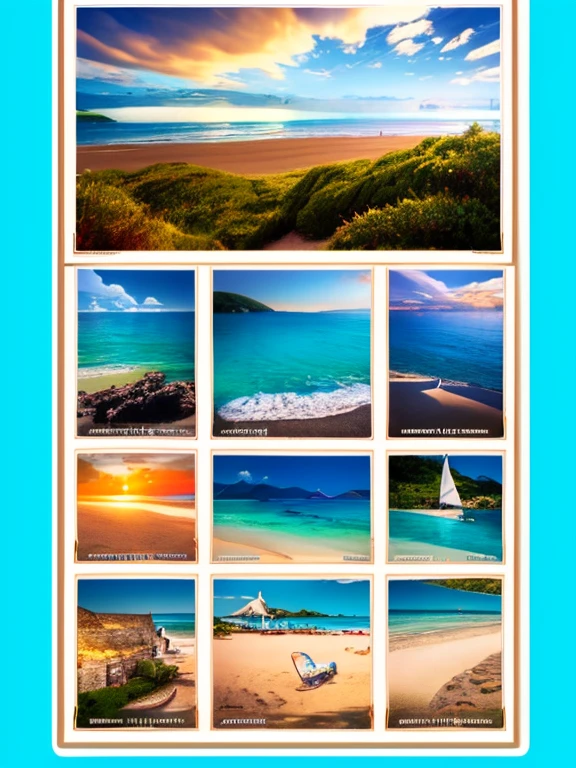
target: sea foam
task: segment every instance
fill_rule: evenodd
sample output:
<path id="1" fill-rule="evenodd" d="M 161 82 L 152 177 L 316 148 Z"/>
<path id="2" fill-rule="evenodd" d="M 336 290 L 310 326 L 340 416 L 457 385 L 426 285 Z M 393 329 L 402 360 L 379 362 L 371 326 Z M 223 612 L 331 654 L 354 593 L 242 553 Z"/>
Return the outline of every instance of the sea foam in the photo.
<path id="1" fill-rule="evenodd" d="M 109 375 L 131 373 L 138 370 L 138 366 L 134 366 L 118 364 L 112 364 L 108 365 L 83 367 L 78 368 L 77 375 L 79 379 L 97 378 Z"/>
<path id="2" fill-rule="evenodd" d="M 294 419 L 305 419 L 320 418 L 349 412 L 363 405 L 369 405 L 371 401 L 371 387 L 366 384 L 357 383 L 350 386 L 345 386 L 330 392 L 316 392 L 305 395 L 289 392 L 270 394 L 260 392 L 253 396 L 237 398 L 227 403 L 219 409 L 218 413 L 221 418 L 230 422 L 253 421 L 276 421 Z"/>

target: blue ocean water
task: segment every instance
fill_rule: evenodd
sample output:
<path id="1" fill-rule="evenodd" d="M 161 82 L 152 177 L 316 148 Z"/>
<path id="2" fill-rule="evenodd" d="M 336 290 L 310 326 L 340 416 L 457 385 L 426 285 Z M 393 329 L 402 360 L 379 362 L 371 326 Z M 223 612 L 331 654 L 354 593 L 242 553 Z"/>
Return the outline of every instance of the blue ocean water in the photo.
<path id="1" fill-rule="evenodd" d="M 195 340 L 195 312 L 79 312 L 78 317 L 78 378 L 105 375 L 134 368 L 141 368 L 145 371 L 159 371 L 165 373 L 167 381 L 194 380 Z"/>
<path id="2" fill-rule="evenodd" d="M 486 111 L 486 116 L 461 116 L 449 119 L 418 113 L 404 116 L 400 119 L 393 116 L 383 116 L 376 119 L 349 119 L 280 121 L 267 123 L 259 122 L 229 123 L 179 123 L 78 122 L 77 127 L 77 145 L 87 145 L 138 143 L 179 143 L 194 142 L 211 143 L 276 138 L 299 138 L 341 136 L 378 136 L 381 130 L 383 135 L 432 135 L 461 134 L 475 119 L 488 131 L 500 131 L 499 116 Z M 112 117 L 114 110 L 102 110 Z"/>
<path id="3" fill-rule="evenodd" d="M 455 382 L 461 382 L 501 392 L 503 388 L 503 313 L 498 311 L 431 311 L 425 312 L 389 311 L 389 368 L 393 371 L 436 377 Z"/>
<path id="4" fill-rule="evenodd" d="M 466 611 L 423 611 L 389 610 L 388 623 L 389 636 L 413 635 L 465 627 L 499 624 L 501 620 L 501 614 Z"/>
<path id="5" fill-rule="evenodd" d="M 217 412 L 224 418 L 233 421 L 320 417 L 348 411 L 370 402 L 370 312 L 324 312 L 316 313 L 276 312 L 214 314 L 214 401 Z"/>
<path id="6" fill-rule="evenodd" d="M 456 520 L 394 510 L 389 511 L 389 552 L 391 559 L 396 554 L 409 554 L 411 544 L 419 545 L 412 550 L 412 554 L 419 554 L 427 549 L 425 545 L 430 545 L 430 554 L 435 554 L 434 548 L 446 549 L 445 556 L 450 557 L 450 550 L 458 550 L 488 556 L 495 557 L 498 561 L 502 561 L 502 510 L 470 510 L 470 514 L 474 517 L 474 523 L 466 523 Z M 398 545 L 402 545 L 400 553 Z"/>
<path id="7" fill-rule="evenodd" d="M 195 636 L 195 613 L 170 613 L 168 614 L 153 614 L 152 617 L 156 628 L 163 627 L 166 631 L 167 638 L 177 638 L 175 637 L 189 638 Z"/>
<path id="8" fill-rule="evenodd" d="M 236 529 L 234 541 L 241 543 L 254 543 L 254 537 L 264 536 L 270 543 L 270 550 L 283 552 L 282 537 L 286 535 L 300 537 L 305 544 L 317 542 L 319 547 L 333 549 L 345 554 L 370 555 L 370 502 L 365 500 L 323 499 L 308 500 L 283 500 L 264 502 L 253 500 L 214 500 L 213 505 L 214 536 L 230 541 L 230 528 Z M 226 535 L 221 532 L 224 526 L 227 530 Z"/>
<path id="9" fill-rule="evenodd" d="M 313 628 L 325 631 L 370 631 L 370 616 L 336 617 L 305 617 L 299 618 L 291 617 L 287 619 L 265 619 L 264 624 L 266 629 L 302 629 Z M 262 617 L 228 617 L 224 621 L 256 629 L 262 629 Z"/>

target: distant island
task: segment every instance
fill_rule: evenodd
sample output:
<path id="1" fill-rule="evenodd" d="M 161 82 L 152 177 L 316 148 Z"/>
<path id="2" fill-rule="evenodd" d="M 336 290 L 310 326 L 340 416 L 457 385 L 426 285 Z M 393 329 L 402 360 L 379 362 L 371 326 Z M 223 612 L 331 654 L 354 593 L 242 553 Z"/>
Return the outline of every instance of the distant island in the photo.
<path id="1" fill-rule="evenodd" d="M 438 505 L 438 496 L 442 471 L 442 463 L 432 458 L 420 456 L 391 456 L 389 462 L 389 505 L 391 509 L 435 509 Z M 464 475 L 452 468 L 451 473 L 464 507 L 474 509 L 500 509 L 502 505 L 502 483 L 482 475 L 475 479 Z"/>
<path id="2" fill-rule="evenodd" d="M 97 113 L 88 111 L 78 110 L 76 113 L 77 121 L 84 122 L 117 122 L 117 121 L 104 115 Z"/>
<path id="3" fill-rule="evenodd" d="M 293 617 L 293 618 L 300 617 L 308 618 L 309 617 L 327 617 L 327 614 L 316 611 L 304 609 L 300 609 L 299 611 L 290 611 L 286 609 L 269 607 L 269 612 L 274 618 Z"/>
<path id="4" fill-rule="evenodd" d="M 230 292 L 219 291 L 215 291 L 213 295 L 213 313 L 237 313 L 260 312 L 274 312 L 274 310 L 266 305 L 258 301 L 242 295 Z"/>
<path id="5" fill-rule="evenodd" d="M 242 480 L 230 485 L 215 482 L 213 490 L 214 500 L 255 500 L 264 501 L 284 499 L 288 500 L 321 499 L 370 500 L 370 490 L 350 490 L 334 496 L 328 496 L 319 490 L 315 491 L 306 490 L 297 486 L 282 488 L 263 483 L 253 484 Z"/>

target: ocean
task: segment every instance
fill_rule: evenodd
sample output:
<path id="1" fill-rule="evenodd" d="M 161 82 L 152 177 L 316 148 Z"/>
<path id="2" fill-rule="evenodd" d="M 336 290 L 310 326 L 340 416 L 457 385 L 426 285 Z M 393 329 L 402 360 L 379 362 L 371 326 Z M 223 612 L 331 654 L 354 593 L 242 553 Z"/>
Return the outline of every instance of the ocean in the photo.
<path id="1" fill-rule="evenodd" d="M 144 372 L 159 371 L 165 373 L 167 381 L 194 380 L 195 356 L 195 312 L 78 312 L 78 379 L 122 373 L 139 368 Z"/>
<path id="2" fill-rule="evenodd" d="M 153 614 L 152 616 L 156 629 L 160 627 L 164 627 L 166 636 L 170 639 L 187 639 L 194 638 L 195 634 L 195 613 L 170 613 L 166 614 Z"/>
<path id="3" fill-rule="evenodd" d="M 431 136 L 463 133 L 473 121 L 479 122 L 488 131 L 500 131 L 499 113 L 475 112 L 442 116 L 418 113 L 400 116 L 386 115 L 372 119 L 354 119 L 350 118 L 267 122 L 222 123 L 166 122 L 77 122 L 77 145 L 87 145 L 169 143 L 185 143 L 190 142 L 207 143 L 288 138 L 359 137 L 385 135 L 406 136 L 414 135 Z M 114 118 L 114 109 L 104 109 L 103 113 Z"/>
<path id="4" fill-rule="evenodd" d="M 389 510 L 389 555 L 391 560 L 396 555 L 420 555 L 429 554 L 441 558 L 454 559 L 454 551 L 464 552 L 493 557 L 498 561 L 502 561 L 502 510 L 466 510 L 474 519 L 474 523 L 464 523 L 460 521 L 395 510 Z"/>
<path id="5" fill-rule="evenodd" d="M 313 500 L 283 500 L 264 502 L 253 500 L 215 500 L 213 504 L 214 535 L 225 540 L 249 545 L 262 546 L 276 552 L 285 552 L 284 537 L 295 537 L 301 539 L 304 552 L 310 551 L 310 546 L 316 544 L 319 550 L 331 549 L 337 553 L 370 556 L 370 502 L 366 500 L 317 499 Z M 292 539 L 291 552 L 294 547 L 294 538 Z"/>
<path id="6" fill-rule="evenodd" d="M 314 629 L 325 631 L 370 631 L 370 616 L 357 616 L 349 617 L 331 616 L 329 617 L 293 617 L 281 619 L 265 619 L 265 629 L 285 629 L 289 630 L 300 629 Z M 262 629 L 262 617 L 230 617 L 223 620 L 227 622 L 257 629 Z"/>
<path id="7" fill-rule="evenodd" d="M 468 611 L 425 611 L 389 610 L 388 623 L 388 630 L 391 637 L 422 634 L 438 631 L 455 629 L 463 627 L 484 626 L 492 625 L 501 623 L 501 613 L 488 613 Z"/>
<path id="8" fill-rule="evenodd" d="M 499 311 L 430 311 L 426 312 L 402 311 L 389 311 L 389 369 L 396 372 L 441 378 L 447 381 L 458 382 L 502 392 L 503 388 L 503 313 Z"/>
<path id="9" fill-rule="evenodd" d="M 285 419 L 322 417 L 352 410 L 371 401 L 370 384 L 370 312 L 314 313 L 282 312 L 214 314 L 214 402 L 216 410 L 222 418 L 232 421 L 268 421 Z"/>

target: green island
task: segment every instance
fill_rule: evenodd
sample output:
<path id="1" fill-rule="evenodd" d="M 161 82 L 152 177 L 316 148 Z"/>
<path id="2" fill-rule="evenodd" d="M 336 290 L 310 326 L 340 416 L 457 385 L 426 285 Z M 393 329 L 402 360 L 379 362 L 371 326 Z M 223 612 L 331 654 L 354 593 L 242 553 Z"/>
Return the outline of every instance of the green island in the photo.
<path id="1" fill-rule="evenodd" d="M 128 680 L 125 684 L 115 687 L 110 686 L 78 694 L 78 704 L 76 720 L 76 727 L 89 727 L 91 719 L 100 718 L 110 718 L 115 719 L 121 717 L 120 711 L 130 703 L 148 696 L 166 686 L 178 675 L 178 666 L 166 664 L 160 660 L 144 659 L 138 662 L 135 676 Z"/>
<path id="2" fill-rule="evenodd" d="M 293 232 L 327 250 L 408 250 L 415 249 L 464 250 L 500 250 L 500 135 L 473 124 L 462 136 L 428 137 L 411 149 L 391 152 L 374 161 L 362 160 L 334 163 L 286 173 L 257 176 L 244 176 L 182 163 L 161 163 L 133 172 L 114 170 L 81 173 L 77 183 L 77 248 L 83 250 L 256 250 Z"/>
<path id="3" fill-rule="evenodd" d="M 442 463 L 431 458 L 420 456 L 389 456 L 389 508 L 396 510 L 429 509 L 437 508 L 442 469 Z M 502 484 L 488 477 L 470 478 L 452 468 L 451 473 L 464 507 L 471 509 L 502 509 Z"/>
<path id="4" fill-rule="evenodd" d="M 502 580 L 493 578 L 481 578 L 483 579 L 474 578 L 468 579 L 458 578 L 453 579 L 433 580 L 427 580 L 425 583 L 449 589 L 496 595 L 501 595 L 502 589 Z"/>
<path id="5" fill-rule="evenodd" d="M 214 291 L 213 296 L 213 313 L 235 313 L 258 312 L 273 312 L 274 310 L 262 303 L 258 301 L 242 295 L 230 292 L 218 291 Z"/>
<path id="6" fill-rule="evenodd" d="M 77 121 L 84 122 L 118 122 L 113 119 L 101 114 L 93 112 L 77 110 L 76 115 Z"/>

